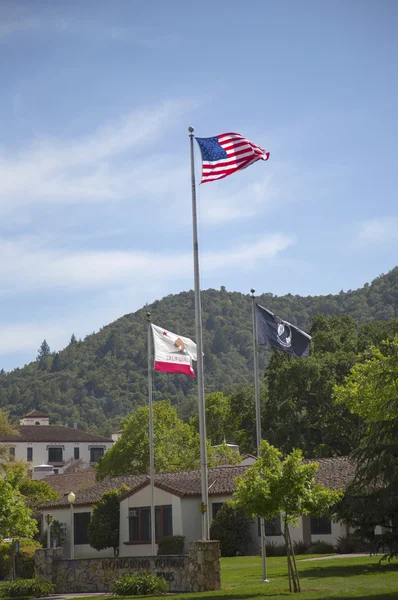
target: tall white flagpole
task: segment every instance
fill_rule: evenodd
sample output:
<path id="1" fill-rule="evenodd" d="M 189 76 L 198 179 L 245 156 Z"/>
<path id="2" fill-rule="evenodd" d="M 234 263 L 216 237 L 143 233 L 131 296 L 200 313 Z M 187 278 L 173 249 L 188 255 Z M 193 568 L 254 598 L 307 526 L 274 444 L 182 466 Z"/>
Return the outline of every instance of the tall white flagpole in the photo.
<path id="1" fill-rule="evenodd" d="M 261 419 L 260 396 L 259 384 L 258 363 L 258 340 L 257 323 L 255 305 L 255 289 L 251 288 L 252 300 L 253 335 L 254 363 L 254 372 L 255 394 L 256 429 L 257 451 L 257 456 L 260 456 L 261 450 Z M 261 551 L 262 561 L 262 568 L 263 582 L 268 582 L 267 576 L 266 559 L 266 547 L 265 524 L 264 519 L 260 518 Z"/>
<path id="2" fill-rule="evenodd" d="M 148 311 L 147 316 L 147 335 L 148 357 L 148 395 L 149 417 L 149 455 L 150 465 L 149 469 L 150 483 L 150 511 L 151 533 L 151 553 L 154 557 L 156 554 L 156 544 L 155 521 L 154 481 L 154 444 L 153 421 L 153 397 L 152 374 L 153 364 L 152 360 L 151 343 L 152 336 L 151 325 L 151 315 Z"/>
<path id="3" fill-rule="evenodd" d="M 189 126 L 191 171 L 192 201 L 193 239 L 194 275 L 195 307 L 196 340 L 197 350 L 197 377 L 200 444 L 201 478 L 201 495 L 202 501 L 201 505 L 202 519 L 202 540 L 209 540 L 208 498 L 208 484 L 207 461 L 206 436 L 205 408 L 204 385 L 203 351 L 202 334 L 201 301 L 200 287 L 199 264 L 198 236 L 197 225 L 196 189 L 194 163 L 194 128 Z"/>

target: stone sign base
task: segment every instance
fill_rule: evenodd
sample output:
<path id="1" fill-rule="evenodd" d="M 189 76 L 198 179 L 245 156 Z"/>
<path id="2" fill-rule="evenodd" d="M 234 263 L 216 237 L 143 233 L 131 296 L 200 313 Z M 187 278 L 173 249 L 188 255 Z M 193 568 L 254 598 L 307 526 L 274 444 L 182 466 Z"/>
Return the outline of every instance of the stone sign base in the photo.
<path id="1" fill-rule="evenodd" d="M 62 559 L 62 549 L 40 549 L 35 552 L 35 577 L 53 583 L 57 594 L 96 592 L 107 592 L 112 591 L 113 582 L 124 574 L 152 573 L 165 579 L 169 584 L 169 592 L 195 592 L 219 590 L 221 586 L 220 581 L 220 553 L 218 541 L 198 541 L 190 544 L 189 555 L 157 556 L 117 558 Z"/>

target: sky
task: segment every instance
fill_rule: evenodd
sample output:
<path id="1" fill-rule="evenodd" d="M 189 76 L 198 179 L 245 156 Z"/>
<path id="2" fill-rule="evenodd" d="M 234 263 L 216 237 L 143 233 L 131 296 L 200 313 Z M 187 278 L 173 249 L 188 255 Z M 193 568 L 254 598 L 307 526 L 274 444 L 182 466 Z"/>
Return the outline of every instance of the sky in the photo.
<path id="1" fill-rule="evenodd" d="M 253 286 L 259 293 L 317 295 L 355 289 L 397 265 L 398 220 L 397 183 L 398 3 L 393 0 L 338 0 L 331 2 L 284 0 L 219 1 L 153 0 L 84 0 L 0 0 L 0 367 L 9 370 L 34 360 L 44 337 L 54 352 L 65 347 L 73 332 L 78 339 L 158 298 L 193 288 L 191 193 L 188 126 L 194 126 L 197 137 L 209 137 L 235 130 L 272 153 L 268 162 L 261 161 L 225 179 L 199 185 L 201 164 L 198 147 L 195 154 L 202 289 L 224 287 L 247 294 Z"/>

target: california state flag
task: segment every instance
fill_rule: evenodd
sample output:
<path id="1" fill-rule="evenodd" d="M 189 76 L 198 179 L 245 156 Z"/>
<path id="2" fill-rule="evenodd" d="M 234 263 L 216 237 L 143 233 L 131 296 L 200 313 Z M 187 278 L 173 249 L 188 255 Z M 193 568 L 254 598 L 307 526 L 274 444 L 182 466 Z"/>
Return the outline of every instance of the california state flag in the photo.
<path id="1" fill-rule="evenodd" d="M 155 353 L 155 363 L 154 370 L 175 373 L 183 373 L 191 376 L 195 378 L 195 373 L 192 367 L 192 360 L 197 360 L 196 344 L 190 339 L 176 334 L 152 324 L 152 328 Z"/>

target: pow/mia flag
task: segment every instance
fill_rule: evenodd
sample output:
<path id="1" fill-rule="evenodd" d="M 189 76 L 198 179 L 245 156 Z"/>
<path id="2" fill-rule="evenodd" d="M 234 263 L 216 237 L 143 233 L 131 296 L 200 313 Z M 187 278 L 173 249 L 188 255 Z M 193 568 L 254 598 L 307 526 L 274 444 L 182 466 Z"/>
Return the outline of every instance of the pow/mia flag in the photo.
<path id="1" fill-rule="evenodd" d="M 295 326 L 283 320 L 270 311 L 256 303 L 257 334 L 258 338 L 258 344 L 277 348 L 298 357 L 305 357 L 309 356 L 311 336 Z"/>

